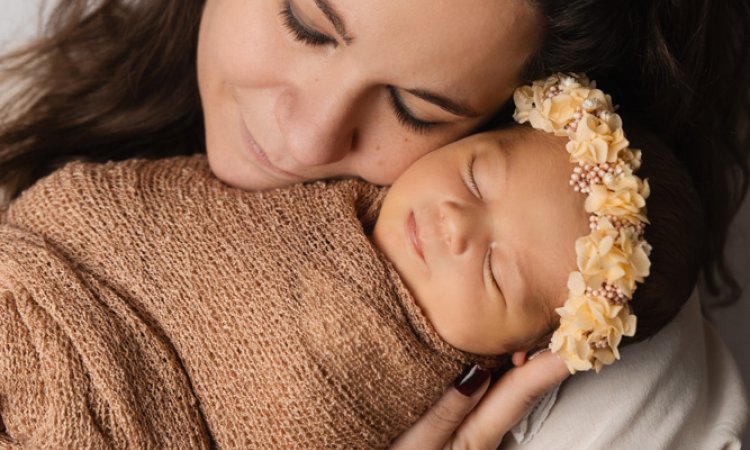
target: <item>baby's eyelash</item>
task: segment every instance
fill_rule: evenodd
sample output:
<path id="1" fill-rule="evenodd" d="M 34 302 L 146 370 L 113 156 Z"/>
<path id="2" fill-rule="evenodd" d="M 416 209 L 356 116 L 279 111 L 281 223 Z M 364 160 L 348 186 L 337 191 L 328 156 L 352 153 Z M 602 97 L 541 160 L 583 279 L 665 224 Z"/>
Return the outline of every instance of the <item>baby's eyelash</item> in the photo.
<path id="1" fill-rule="evenodd" d="M 330 45 L 330 44 L 337 45 L 337 41 L 333 38 L 322 33 L 310 29 L 302 24 L 297 18 L 292 10 L 290 1 L 286 0 L 280 13 L 281 17 L 284 19 L 284 23 L 288 30 L 292 33 L 293 37 L 297 40 L 313 46 Z"/>
<path id="2" fill-rule="evenodd" d="M 482 196 L 475 179 L 474 172 L 474 164 L 476 160 L 476 155 L 472 155 L 468 163 L 466 172 L 467 178 L 467 182 L 469 186 L 469 190 L 480 199 L 482 199 Z"/>
<path id="3" fill-rule="evenodd" d="M 489 277 L 491 278 L 492 282 L 498 291 L 502 292 L 502 291 L 492 269 L 492 249 L 493 248 L 489 247 L 486 253 L 485 260 L 485 268 L 487 271 Z"/>

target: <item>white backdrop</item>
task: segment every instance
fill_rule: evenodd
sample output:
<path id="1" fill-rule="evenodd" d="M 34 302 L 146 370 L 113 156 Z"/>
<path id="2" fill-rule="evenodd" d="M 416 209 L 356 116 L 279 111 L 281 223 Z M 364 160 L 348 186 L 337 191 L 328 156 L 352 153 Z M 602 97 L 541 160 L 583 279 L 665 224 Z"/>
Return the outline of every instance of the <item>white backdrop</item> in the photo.
<path id="1" fill-rule="evenodd" d="M 744 206 L 732 229 L 728 252 L 731 264 L 745 290 L 743 297 L 737 304 L 723 310 L 709 312 L 719 330 L 735 356 L 744 376 L 746 386 L 750 386 L 750 316 L 750 202 L 746 201 Z M 2 0 L 2 11 L 0 15 L 0 53 L 33 36 L 38 31 L 38 21 L 42 0 Z M 745 446 L 750 447 L 750 430 L 746 435 L 744 442 Z"/>
<path id="2" fill-rule="evenodd" d="M 0 12 L 0 52 L 12 45 L 23 41 L 34 35 L 38 28 L 37 24 L 42 1 L 40 0 L 2 0 L 2 4 Z"/>

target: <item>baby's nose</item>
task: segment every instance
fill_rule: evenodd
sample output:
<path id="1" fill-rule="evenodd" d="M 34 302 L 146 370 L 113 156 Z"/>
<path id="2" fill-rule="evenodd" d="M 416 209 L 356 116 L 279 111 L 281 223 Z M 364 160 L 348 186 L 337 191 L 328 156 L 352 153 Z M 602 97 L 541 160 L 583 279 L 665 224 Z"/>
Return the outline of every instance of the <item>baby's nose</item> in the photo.
<path id="1" fill-rule="evenodd" d="M 462 254 L 468 250 L 474 230 L 471 211 L 466 207 L 464 207 L 454 202 L 446 202 L 441 210 L 441 219 L 443 239 L 450 253 L 457 255 Z"/>

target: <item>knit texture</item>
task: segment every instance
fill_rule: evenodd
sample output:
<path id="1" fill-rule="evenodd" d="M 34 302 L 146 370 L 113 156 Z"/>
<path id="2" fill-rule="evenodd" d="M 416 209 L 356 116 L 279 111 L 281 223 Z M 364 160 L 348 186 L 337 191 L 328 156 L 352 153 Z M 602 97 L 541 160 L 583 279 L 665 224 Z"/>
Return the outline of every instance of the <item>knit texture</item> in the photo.
<path id="1" fill-rule="evenodd" d="M 0 227 L 0 418 L 0 448 L 255 448 L 383 448 L 422 415 L 466 365 L 481 358 L 453 349 L 434 332 L 392 267 L 367 239 L 384 193 L 383 189 L 353 180 L 314 183 L 255 194 L 228 187 L 211 174 L 205 156 L 101 164 L 72 163 L 36 184 L 5 210 Z"/>

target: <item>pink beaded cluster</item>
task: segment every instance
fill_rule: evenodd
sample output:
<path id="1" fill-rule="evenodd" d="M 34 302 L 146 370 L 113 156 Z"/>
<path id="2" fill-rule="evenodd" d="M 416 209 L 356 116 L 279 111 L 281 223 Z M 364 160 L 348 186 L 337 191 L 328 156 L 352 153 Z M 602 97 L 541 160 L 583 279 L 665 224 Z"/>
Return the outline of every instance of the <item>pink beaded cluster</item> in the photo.
<path id="1" fill-rule="evenodd" d="M 560 316 L 560 326 L 553 335 L 550 348 L 564 360 L 571 372 L 593 369 L 598 370 L 620 358 L 618 347 L 622 336 L 634 336 L 637 321 L 628 306 L 638 283 L 642 283 L 650 270 L 650 247 L 644 238 L 646 222 L 645 201 L 649 194 L 648 183 L 633 174 L 640 166 L 640 151 L 630 149 L 623 132 L 621 119 L 616 113 L 609 96 L 599 90 L 583 74 L 556 74 L 530 85 L 519 87 L 514 94 L 516 121 L 569 139 L 567 150 L 574 166 L 569 183 L 574 190 L 587 196 L 586 203 L 591 233 L 578 239 L 576 246 L 578 270 L 571 273 L 568 282 L 569 294 L 565 304 L 556 310 Z"/>
<path id="2" fill-rule="evenodd" d="M 601 216 L 591 215 L 589 218 L 589 226 L 592 231 L 598 229 L 602 220 L 605 219 L 609 221 L 615 229 L 620 230 L 627 228 L 631 229 L 638 237 L 642 239 L 645 233 L 645 224 L 642 222 L 634 223 L 626 219 L 615 216 Z"/>
<path id="3" fill-rule="evenodd" d="M 617 177 L 623 174 L 623 163 L 620 162 L 616 165 L 606 162 L 601 164 L 591 164 L 583 161 L 579 161 L 578 166 L 573 169 L 570 180 L 570 184 L 576 192 L 589 193 L 591 185 L 602 184 L 606 182 L 612 182 Z"/>
<path id="4" fill-rule="evenodd" d="M 604 283 L 600 288 L 596 289 L 589 287 L 586 288 L 586 294 L 593 297 L 594 296 L 603 297 L 608 299 L 613 303 L 622 305 L 626 303 L 629 299 L 621 290 L 614 286 L 609 284 Z"/>

